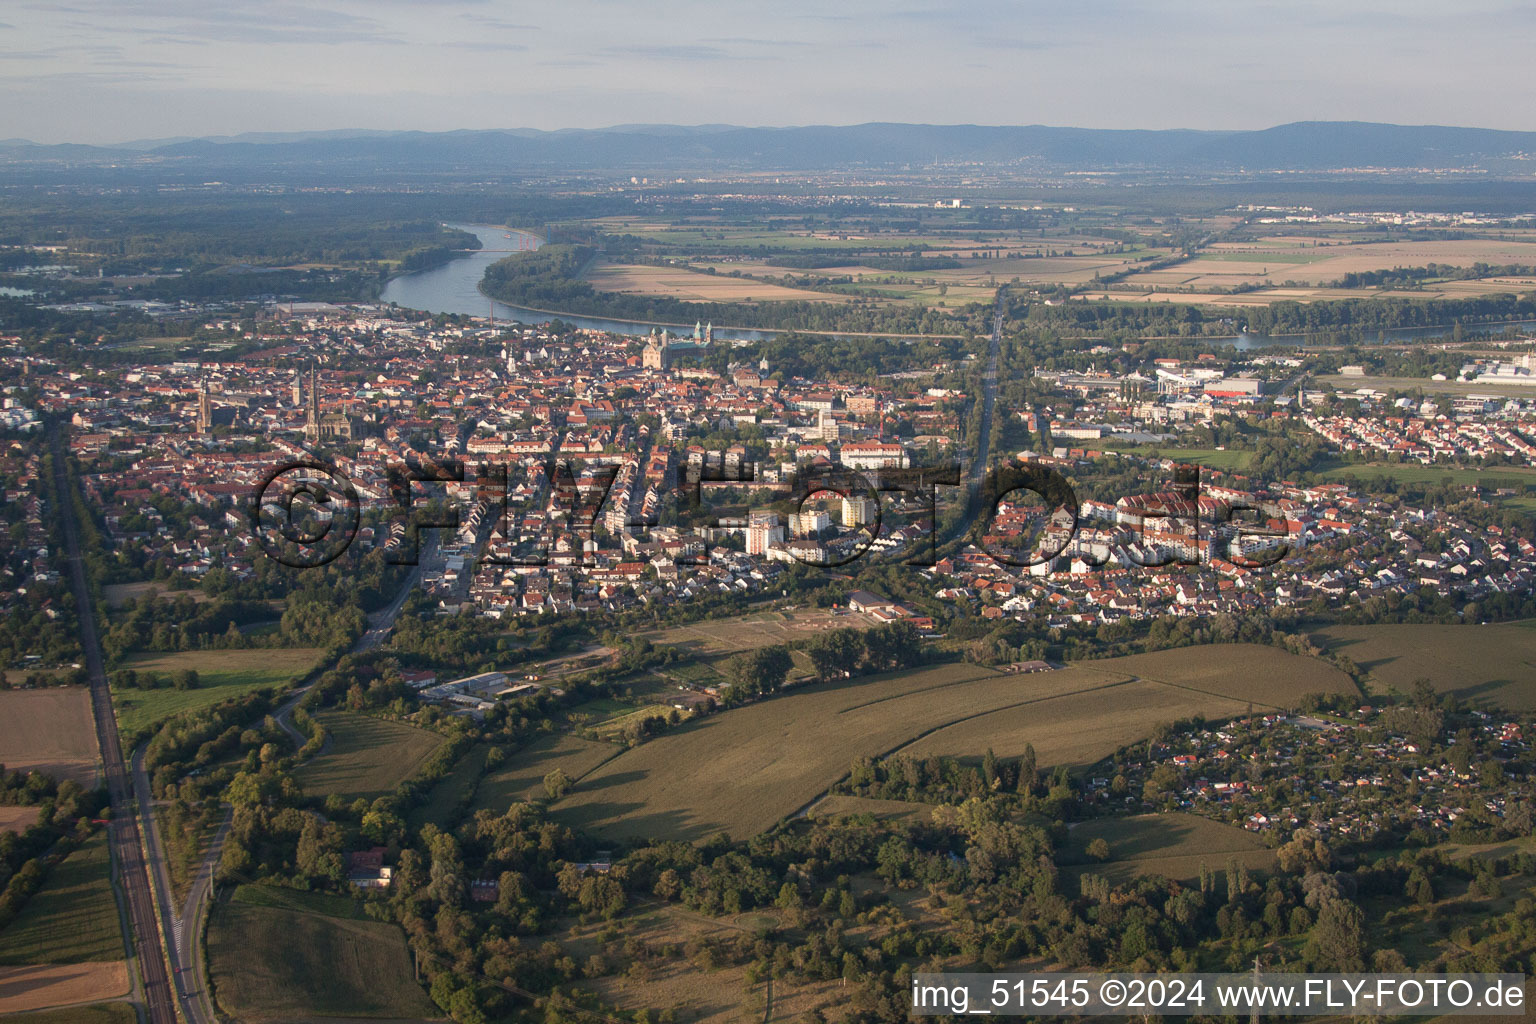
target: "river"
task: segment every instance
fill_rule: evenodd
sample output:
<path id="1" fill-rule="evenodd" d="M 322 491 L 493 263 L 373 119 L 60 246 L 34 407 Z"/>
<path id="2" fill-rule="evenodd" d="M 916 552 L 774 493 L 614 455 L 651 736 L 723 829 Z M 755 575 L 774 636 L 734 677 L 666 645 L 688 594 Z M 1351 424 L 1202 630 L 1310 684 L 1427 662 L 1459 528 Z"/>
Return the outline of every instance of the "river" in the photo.
<path id="1" fill-rule="evenodd" d="M 438 267 L 392 278 L 384 287 L 380 299 L 425 312 L 488 316 L 530 324 L 544 323 L 557 318 L 568 325 L 629 335 L 648 335 L 654 324 L 534 310 L 489 299 L 478 290 L 486 267 L 516 251 L 538 248 L 544 240 L 535 234 L 495 225 L 454 223 L 447 226 L 474 234 L 480 239 L 482 250 L 465 254 Z M 729 341 L 759 341 L 771 337 L 776 332 L 715 327 L 714 338 Z M 675 333 L 690 334 L 694 325 L 668 325 Z"/>
<path id="2" fill-rule="evenodd" d="M 386 283 L 381 295 L 383 301 L 426 312 L 488 316 L 530 324 L 543 323 L 556 318 L 573 326 L 629 335 L 648 335 L 656 324 L 638 321 L 618 320 L 528 309 L 489 299 L 478 288 L 487 266 L 513 252 L 539 248 L 544 239 L 531 233 L 496 225 L 455 223 L 447 226 L 477 235 L 481 244 L 480 251 L 466 253 L 436 268 L 399 276 Z M 1308 347 L 1305 335 L 1261 336 L 1246 333 L 1238 336 L 1191 338 L 1192 342 L 1233 346 L 1241 351 L 1275 346 Z M 1384 332 L 1388 343 L 1450 336 L 1453 326 L 1392 329 Z M 716 326 L 713 333 L 716 339 L 731 341 L 761 341 L 779 332 Z M 1465 325 L 1465 335 L 1500 332 L 1509 326 L 1526 330 L 1536 328 L 1536 321 L 1528 320 L 1507 324 Z M 685 336 L 692 332 L 692 324 L 664 325 Z"/>

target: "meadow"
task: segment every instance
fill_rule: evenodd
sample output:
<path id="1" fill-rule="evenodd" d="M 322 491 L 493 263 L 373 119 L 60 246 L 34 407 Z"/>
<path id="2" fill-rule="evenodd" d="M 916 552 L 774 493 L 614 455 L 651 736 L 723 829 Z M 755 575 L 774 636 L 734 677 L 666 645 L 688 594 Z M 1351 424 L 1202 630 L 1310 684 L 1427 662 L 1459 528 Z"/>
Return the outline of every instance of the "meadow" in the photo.
<path id="1" fill-rule="evenodd" d="M 1042 765 L 1085 766 L 1148 734 L 1153 724 L 1199 714 L 1212 718 L 1244 714 L 1248 709 L 1290 706 L 1303 692 L 1354 690 L 1346 675 L 1322 663 L 1254 645 L 1230 645 L 1079 663 L 1063 670 L 1031 675 L 1005 675 L 978 665 L 950 664 L 804 689 L 685 724 L 609 760 L 579 782 L 554 808 L 558 818 L 613 838 L 655 837 L 697 840 L 723 830 L 741 839 L 814 802 L 861 757 L 878 757 L 900 750 L 978 759 L 990 746 L 1000 756 L 1018 756 L 1032 742 Z"/>
<path id="2" fill-rule="evenodd" d="M 199 682 L 197 689 L 179 690 L 168 687 L 151 690 L 113 687 L 113 705 L 121 732 L 127 737 L 151 728 L 176 715 L 194 711 L 266 686 L 284 687 L 301 678 L 313 668 L 322 652 L 317 648 L 262 649 L 256 650 L 218 650 L 136 654 L 125 659 L 121 668 L 164 675 L 188 669 L 198 672 Z"/>
<path id="3" fill-rule="evenodd" d="M 434 786 L 423 803 L 412 810 L 408 816 L 408 826 L 415 831 L 428 822 L 445 828 L 455 815 L 460 804 L 471 797 L 481 778 L 485 762 L 494 748 L 489 745 L 477 745 L 458 761 L 450 772 Z"/>
<path id="4" fill-rule="evenodd" d="M 125 953 L 116 898 L 110 880 L 110 856 L 105 831 L 95 834 L 48 873 L 43 885 L 0 934 L 0 965 L 70 965 L 123 961 Z"/>
<path id="5" fill-rule="evenodd" d="M 1235 859 L 1250 870 L 1270 869 L 1275 863 L 1276 855 L 1258 837 L 1238 827 L 1186 813 L 1172 813 L 1096 819 L 1071 826 L 1068 842 L 1057 858 L 1068 874 L 1094 873 L 1107 878 L 1115 884 L 1126 884 L 1138 876 L 1153 874 L 1179 881 L 1198 879 L 1203 864 L 1220 877 L 1230 859 Z M 1094 862 L 1086 855 L 1087 844 L 1102 837 L 1111 850 L 1108 861 Z"/>
<path id="6" fill-rule="evenodd" d="M 349 712 L 330 712 L 316 716 L 328 732 L 327 744 L 321 753 L 299 768 L 293 776 L 307 793 L 317 795 L 336 794 L 348 800 L 361 799 L 370 800 L 386 794 L 415 772 L 425 759 L 445 741 L 438 734 L 407 725 Z"/>
<path id="7" fill-rule="evenodd" d="M 1475 706 L 1520 711 L 1536 711 L 1536 620 L 1513 623 L 1332 626 L 1312 634 L 1312 643 L 1348 657 L 1372 676 L 1378 691 L 1409 694 L 1416 679 L 1428 678 L 1438 692 L 1453 694 Z"/>
<path id="8" fill-rule="evenodd" d="M 62 779 L 73 779 L 86 788 L 94 788 L 99 772 L 99 752 L 91 708 L 90 691 L 84 687 L 52 687 L 44 689 L 0 691 L 0 763 L 9 769 L 35 769 Z"/>
<path id="9" fill-rule="evenodd" d="M 417 983 L 403 933 L 392 924 L 344 919 L 298 910 L 233 901 L 215 905 L 208 930 L 208 958 L 214 995 L 222 1011 L 245 1022 L 290 1021 L 326 1017 L 406 1019 L 441 1019 L 441 1014 Z"/>
<path id="10" fill-rule="evenodd" d="M 566 733 L 544 737 L 513 753 L 501 767 L 483 778 L 476 793 L 472 810 L 488 809 L 501 814 L 513 803 L 546 798 L 543 783 L 544 776 L 557 768 L 573 779 L 579 779 L 622 751 L 614 744 L 594 742 Z"/>

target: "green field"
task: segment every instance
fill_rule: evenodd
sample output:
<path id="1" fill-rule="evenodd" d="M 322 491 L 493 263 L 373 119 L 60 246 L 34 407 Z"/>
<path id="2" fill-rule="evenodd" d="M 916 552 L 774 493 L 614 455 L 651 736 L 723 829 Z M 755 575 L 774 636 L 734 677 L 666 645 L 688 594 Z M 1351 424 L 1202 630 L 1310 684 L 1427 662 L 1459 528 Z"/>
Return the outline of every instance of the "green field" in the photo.
<path id="1" fill-rule="evenodd" d="M 197 710 L 265 686 L 286 686 L 312 670 L 322 652 L 317 648 L 196 651 L 134 655 L 125 660 L 121 668 L 167 674 L 190 668 L 199 674 L 199 687 L 194 690 L 113 688 L 113 703 L 120 729 L 126 736 L 149 728 L 175 715 Z"/>
<path id="2" fill-rule="evenodd" d="M 316 716 L 329 733 L 325 751 L 295 771 L 294 778 L 308 793 L 318 795 L 336 794 L 344 798 L 370 800 L 388 793 L 417 770 L 425 759 L 444 742 L 443 737 L 423 729 L 349 712 L 330 712 Z"/>
<path id="3" fill-rule="evenodd" d="M 1004 675 L 982 666 L 954 664 L 805 689 L 682 725 L 603 764 L 555 805 L 555 813 L 574 825 L 617 839 L 648 837 L 700 839 L 724 829 L 738 838 L 757 833 L 816 799 L 861 756 L 881 756 L 895 751 L 979 758 L 989 746 L 1000 756 L 1019 756 L 1029 742 L 1043 765 L 1085 766 L 1148 734 L 1155 723 L 1201 714 L 1212 718 L 1241 715 L 1250 707 L 1290 706 L 1301 693 L 1323 690 L 1354 692 L 1346 675 L 1320 662 L 1253 645 L 1229 645 L 1083 663 L 1063 670 L 1032 675 Z"/>
<path id="4" fill-rule="evenodd" d="M 1518 711 L 1536 711 L 1536 621 L 1482 625 L 1437 624 L 1333 626 L 1312 635 L 1312 643 L 1349 657 L 1377 681 L 1379 689 L 1409 694 L 1416 678 L 1427 677 L 1439 692 L 1452 693 L 1474 705 Z"/>
<path id="5" fill-rule="evenodd" d="M 1387 479 L 1401 483 L 1437 486 L 1446 483 L 1456 486 L 1504 487 L 1531 488 L 1536 487 L 1536 471 L 1519 467 L 1492 467 L 1485 469 L 1463 468 L 1435 465 L 1376 463 L 1353 464 L 1335 463 L 1320 471 L 1322 476 L 1333 481 L 1353 476 L 1362 480 Z"/>
<path id="6" fill-rule="evenodd" d="M 615 745 L 590 741 L 568 734 L 558 734 L 539 739 L 510 756 L 501 768 L 485 777 L 477 791 L 472 811 L 488 809 L 500 814 L 514 803 L 546 798 L 542 783 L 546 774 L 558 768 L 565 772 L 571 779 L 579 779 L 619 753 L 622 749 Z"/>
<path id="7" fill-rule="evenodd" d="M 440 1018 L 439 1012 L 417 983 L 403 933 L 391 924 L 350 920 L 284 909 L 233 902 L 214 907 L 208 931 L 208 956 L 214 996 L 223 1012 L 247 1022 L 290 1021 L 327 1017 L 407 1019 Z"/>
<path id="8" fill-rule="evenodd" d="M 1070 874 L 1094 873 L 1122 885 L 1141 875 L 1155 874 L 1181 881 L 1198 878 L 1202 863 L 1220 876 L 1230 858 L 1253 870 L 1273 867 L 1276 855 L 1256 836 L 1236 826 L 1185 813 L 1174 813 L 1098 819 L 1072 826 L 1066 847 L 1059 852 L 1058 860 Z M 1085 852 L 1089 842 L 1102 837 L 1110 846 L 1110 859 L 1101 863 L 1090 861 Z"/>
<path id="9" fill-rule="evenodd" d="M 1245 471 L 1250 468 L 1252 452 L 1240 449 L 1181 448 L 1153 445 L 1143 445 L 1124 447 L 1117 445 L 1104 445 L 1108 449 L 1144 457 L 1161 457 L 1227 471 Z M 1076 442 L 1071 447 L 1081 447 Z"/>
<path id="10" fill-rule="evenodd" d="M 97 833 L 50 871 L 42 887 L 0 935 L 0 965 L 67 964 L 122 961 L 125 956 L 119 913 L 110 878 L 110 855 L 105 831 Z"/>

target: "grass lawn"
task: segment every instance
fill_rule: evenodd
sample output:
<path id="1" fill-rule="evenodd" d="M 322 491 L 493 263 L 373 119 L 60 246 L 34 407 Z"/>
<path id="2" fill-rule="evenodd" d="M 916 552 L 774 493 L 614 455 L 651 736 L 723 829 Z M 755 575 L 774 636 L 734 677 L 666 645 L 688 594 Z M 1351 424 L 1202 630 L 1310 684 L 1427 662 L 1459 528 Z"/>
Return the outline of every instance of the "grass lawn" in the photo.
<path id="1" fill-rule="evenodd" d="M 1125 447 L 1106 443 L 1106 449 L 1144 457 L 1161 457 L 1227 471 L 1246 471 L 1250 468 L 1252 452 L 1240 449 L 1180 448 L 1156 445 L 1141 445 Z"/>
<path id="2" fill-rule="evenodd" d="M 411 726 L 349 712 L 331 712 L 317 716 L 329 733 L 326 750 L 296 771 L 294 778 L 308 793 L 320 795 L 337 794 L 349 800 L 359 798 L 370 800 L 388 793 L 417 770 L 423 761 L 445 741 L 440 735 Z"/>
<path id="3" fill-rule="evenodd" d="M 170 717 L 203 708 L 265 686 L 287 686 L 312 670 L 322 651 L 317 648 L 261 649 L 138 654 L 127 658 L 122 667 L 141 672 L 149 671 L 164 675 L 186 669 L 195 670 L 199 676 L 199 687 L 194 690 L 113 688 L 113 702 L 120 730 L 126 736 L 153 728 Z"/>
<path id="4" fill-rule="evenodd" d="M 208 954 L 213 988 L 220 1009 L 246 1022 L 289 1021 L 328 1017 L 405 1019 L 440 1018 L 440 1013 L 417 983 L 403 933 L 394 925 L 353 920 L 239 902 L 215 905 L 208 932 Z"/>
<path id="5" fill-rule="evenodd" d="M 102 830 L 50 871 L 41 889 L 23 907 L 20 913 L 0 934 L 0 964 L 10 965 L 109 962 L 124 960 L 125 953 L 117 905 L 110 879 L 110 857 L 106 833 Z"/>

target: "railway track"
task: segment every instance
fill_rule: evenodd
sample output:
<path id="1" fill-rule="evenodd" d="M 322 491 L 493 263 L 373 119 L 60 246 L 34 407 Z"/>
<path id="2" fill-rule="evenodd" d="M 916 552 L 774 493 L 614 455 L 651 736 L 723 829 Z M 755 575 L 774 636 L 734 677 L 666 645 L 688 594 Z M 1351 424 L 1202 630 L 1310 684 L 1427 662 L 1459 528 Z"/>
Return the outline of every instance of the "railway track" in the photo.
<path id="1" fill-rule="evenodd" d="M 149 1024 L 176 1024 L 175 994 L 172 988 L 153 901 L 137 816 L 134 811 L 131 781 L 124 759 L 99 645 L 93 607 L 82 560 L 72 484 L 68 476 L 63 425 L 56 419 L 50 426 L 55 493 L 66 541 L 66 553 L 85 663 L 88 672 L 93 716 L 103 762 L 112 815 L 109 827 L 109 839 L 127 901 L 134 948 L 143 985 L 145 1007 Z"/>

